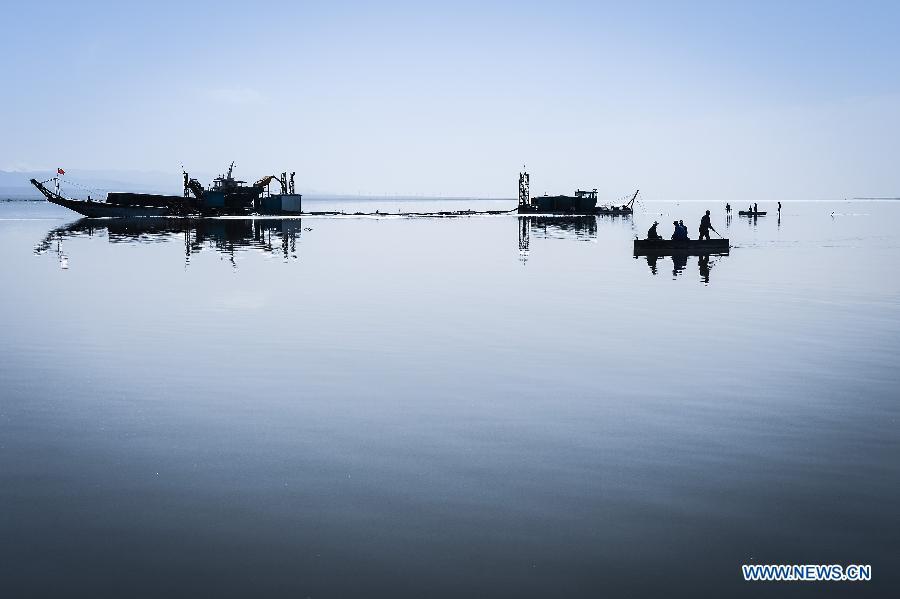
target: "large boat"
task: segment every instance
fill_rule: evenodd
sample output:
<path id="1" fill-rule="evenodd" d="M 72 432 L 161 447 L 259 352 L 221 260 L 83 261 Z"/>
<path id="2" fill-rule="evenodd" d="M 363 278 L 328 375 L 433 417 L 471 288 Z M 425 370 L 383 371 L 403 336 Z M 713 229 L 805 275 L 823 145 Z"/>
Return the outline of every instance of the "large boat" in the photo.
<path id="1" fill-rule="evenodd" d="M 768 213 L 765 211 L 746 211 L 740 210 L 742 211 L 738 211 L 739 216 L 744 216 L 753 217 L 764 216 Z"/>
<path id="2" fill-rule="evenodd" d="M 730 247 L 728 238 L 723 239 L 693 240 L 634 239 L 634 255 L 667 255 L 680 254 L 693 255 L 728 254 Z"/>
<path id="3" fill-rule="evenodd" d="M 519 176 L 519 191 L 518 214 L 553 214 L 576 215 L 602 215 L 623 216 L 633 214 L 633 206 L 638 194 L 639 190 L 635 192 L 630 201 L 621 205 L 607 205 L 597 206 L 598 196 L 596 188 L 590 191 L 577 189 L 574 196 L 559 195 L 555 196 L 546 195 L 535 197 L 530 196 L 530 175 L 526 172 L 521 172 Z"/>
<path id="4" fill-rule="evenodd" d="M 29 180 L 50 202 L 65 207 L 85 216 L 94 218 L 105 217 L 212 216 L 262 214 L 300 214 L 302 210 L 302 196 L 294 192 L 294 172 L 289 179 L 286 172 L 279 177 L 270 174 L 250 185 L 233 177 L 234 162 L 232 162 L 226 174 L 219 175 L 207 189 L 199 181 L 183 173 L 183 196 L 120 192 L 109 192 L 105 200 L 67 198 L 60 193 L 60 175 L 45 181 Z M 281 193 L 270 193 L 272 180 L 280 183 Z M 53 181 L 56 189 L 49 189 L 46 184 Z"/>

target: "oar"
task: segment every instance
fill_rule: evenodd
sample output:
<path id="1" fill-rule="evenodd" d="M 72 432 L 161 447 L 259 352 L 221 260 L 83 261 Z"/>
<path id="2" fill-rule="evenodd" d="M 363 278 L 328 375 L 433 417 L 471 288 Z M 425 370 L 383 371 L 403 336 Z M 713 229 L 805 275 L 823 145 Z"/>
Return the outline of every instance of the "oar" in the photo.
<path id="1" fill-rule="evenodd" d="M 724 238 L 720 233 L 719 235 L 718 231 L 711 226 L 710 225 L 710 229 L 712 229 L 720 238 L 724 239 Z"/>

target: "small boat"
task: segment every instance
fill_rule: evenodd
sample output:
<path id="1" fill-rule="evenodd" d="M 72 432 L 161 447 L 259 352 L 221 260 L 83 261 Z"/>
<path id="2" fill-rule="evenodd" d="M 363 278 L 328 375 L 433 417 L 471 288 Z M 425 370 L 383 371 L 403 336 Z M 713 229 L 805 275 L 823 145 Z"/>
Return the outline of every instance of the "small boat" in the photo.
<path id="1" fill-rule="evenodd" d="M 768 213 L 765 211 L 740 211 L 737 213 L 741 216 L 755 217 L 760 216 L 764 216 Z"/>
<path id="2" fill-rule="evenodd" d="M 700 255 L 713 254 L 729 254 L 729 239 L 725 239 L 693 240 L 671 240 L 661 239 L 657 240 L 649 239 L 642 240 L 634 239 L 634 255 L 661 255 L 684 254 Z"/>

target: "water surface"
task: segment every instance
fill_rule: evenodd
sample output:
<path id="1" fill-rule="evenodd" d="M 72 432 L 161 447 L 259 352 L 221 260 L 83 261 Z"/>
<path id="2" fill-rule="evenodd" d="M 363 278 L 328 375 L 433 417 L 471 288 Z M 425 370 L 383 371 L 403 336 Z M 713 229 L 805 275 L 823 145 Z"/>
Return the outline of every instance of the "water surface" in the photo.
<path id="1" fill-rule="evenodd" d="M 0 203 L 0 328 L 3 332 L 0 388 L 0 577 L 11 596 L 435 596 L 882 595 L 897 584 L 900 488 L 898 398 L 900 351 L 899 204 L 880 202 L 787 202 L 781 217 L 726 219 L 721 205 L 645 203 L 633 218 L 474 217 L 455 219 L 348 218 L 224 219 L 144 225 L 86 220 L 46 203 Z M 655 221 L 686 220 L 692 233 L 704 209 L 734 246 L 727 257 L 632 257 L 631 240 Z M 744 584 L 742 563 L 871 563 L 873 583 Z M 322 210 L 508 208 L 511 202 L 332 202 Z"/>

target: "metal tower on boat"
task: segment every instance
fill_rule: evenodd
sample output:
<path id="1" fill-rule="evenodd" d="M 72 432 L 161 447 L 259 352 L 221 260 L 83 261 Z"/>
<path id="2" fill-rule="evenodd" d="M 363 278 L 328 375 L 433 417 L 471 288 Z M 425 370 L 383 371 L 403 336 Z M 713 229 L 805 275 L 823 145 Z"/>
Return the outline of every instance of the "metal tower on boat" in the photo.
<path id="1" fill-rule="evenodd" d="M 523 170 L 519 175 L 519 181 L 518 204 L 519 208 L 530 205 L 530 178 L 528 173 Z"/>

